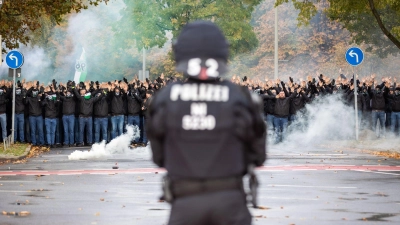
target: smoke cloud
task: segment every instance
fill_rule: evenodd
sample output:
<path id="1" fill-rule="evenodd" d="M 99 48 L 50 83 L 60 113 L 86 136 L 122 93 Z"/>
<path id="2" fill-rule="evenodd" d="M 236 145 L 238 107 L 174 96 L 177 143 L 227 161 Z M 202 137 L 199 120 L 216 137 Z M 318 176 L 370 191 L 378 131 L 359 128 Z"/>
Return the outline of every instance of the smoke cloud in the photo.
<path id="1" fill-rule="evenodd" d="M 77 150 L 70 154 L 68 157 L 69 160 L 93 159 L 96 159 L 109 157 L 115 154 L 127 154 L 132 151 L 129 147 L 131 143 L 131 141 L 140 137 L 140 129 L 136 126 L 126 126 L 127 132 L 124 134 L 114 139 L 107 145 L 104 140 L 100 143 L 93 144 L 90 151 L 81 151 Z M 140 149 L 142 150 L 138 152 L 145 153 L 144 149 Z"/>

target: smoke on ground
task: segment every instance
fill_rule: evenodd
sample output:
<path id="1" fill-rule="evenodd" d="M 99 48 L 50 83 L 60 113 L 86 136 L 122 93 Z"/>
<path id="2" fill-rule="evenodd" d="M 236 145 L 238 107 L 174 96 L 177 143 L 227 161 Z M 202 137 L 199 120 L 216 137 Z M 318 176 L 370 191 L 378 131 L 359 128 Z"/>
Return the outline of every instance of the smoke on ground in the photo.
<path id="1" fill-rule="evenodd" d="M 338 95 L 327 95 L 318 97 L 310 103 L 306 105 L 303 112 L 299 113 L 298 119 L 294 122 L 290 124 L 284 141 L 278 144 L 273 144 L 274 140 L 274 136 L 270 134 L 268 142 L 278 149 L 294 149 L 305 148 L 309 149 L 321 147 L 328 149 L 335 148 L 352 148 L 366 150 L 389 150 L 398 149 L 400 141 L 392 134 L 387 127 L 385 134 L 378 138 L 378 133 L 380 132 L 379 123 L 377 124 L 375 133 L 367 121 L 370 121 L 370 118 L 362 118 L 359 133 L 359 140 L 356 142 L 355 129 L 355 117 L 354 102 L 347 103 Z"/>
<path id="2" fill-rule="evenodd" d="M 96 159 L 109 157 L 115 154 L 126 154 L 132 151 L 129 146 L 130 146 L 132 141 L 140 137 L 140 129 L 136 126 L 130 126 L 129 124 L 126 128 L 127 132 L 117 137 L 107 144 L 103 140 L 102 142 L 93 144 L 92 147 L 89 151 L 81 151 L 77 150 L 70 154 L 68 157 L 69 160 L 94 159 Z M 144 153 L 144 149 L 139 149 L 138 153 Z"/>

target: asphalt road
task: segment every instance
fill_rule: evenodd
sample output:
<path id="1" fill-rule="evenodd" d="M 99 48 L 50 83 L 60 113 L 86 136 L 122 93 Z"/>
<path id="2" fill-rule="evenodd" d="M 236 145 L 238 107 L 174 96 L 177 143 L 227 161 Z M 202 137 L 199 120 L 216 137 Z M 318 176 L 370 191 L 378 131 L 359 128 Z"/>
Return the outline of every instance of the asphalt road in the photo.
<path id="1" fill-rule="evenodd" d="M 133 150 L 126 154 L 119 154 L 103 159 L 71 161 L 67 157 L 73 150 L 54 149 L 38 158 L 31 159 L 25 164 L 0 165 L 0 210 L 9 215 L 0 215 L 0 224 L 128 224 L 147 225 L 166 224 L 170 207 L 167 203 L 157 201 L 161 194 L 160 183 L 163 171 L 154 166 L 146 149 L 142 148 Z M 269 149 L 268 159 L 264 167 L 258 169 L 258 174 L 261 182 L 259 201 L 263 209 L 251 209 L 255 225 L 270 224 L 302 224 L 306 225 L 315 224 L 400 224 L 400 161 L 378 157 L 357 152 L 322 148 L 293 148 L 280 146 Z M 21 211 L 26 211 L 30 214 L 21 216 Z M 111 168 L 118 165 L 118 169 Z M 17 215 L 12 215 L 14 211 Z"/>

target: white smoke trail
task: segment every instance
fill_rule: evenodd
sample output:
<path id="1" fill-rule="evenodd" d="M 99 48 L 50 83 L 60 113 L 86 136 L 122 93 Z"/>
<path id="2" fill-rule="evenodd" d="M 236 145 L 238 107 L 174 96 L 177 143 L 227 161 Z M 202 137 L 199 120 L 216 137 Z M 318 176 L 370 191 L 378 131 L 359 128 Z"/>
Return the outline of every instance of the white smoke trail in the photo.
<path id="1" fill-rule="evenodd" d="M 110 156 L 114 154 L 124 154 L 130 151 L 129 145 L 130 146 L 132 140 L 136 139 L 140 137 L 140 131 L 138 127 L 129 125 L 126 128 L 127 132 L 119 136 L 114 139 L 107 145 L 103 140 L 101 143 L 97 143 L 93 144 L 90 151 L 81 151 L 77 150 L 70 154 L 68 157 L 69 160 L 92 159 L 104 158 Z M 142 150 L 138 151 L 141 152 Z"/>

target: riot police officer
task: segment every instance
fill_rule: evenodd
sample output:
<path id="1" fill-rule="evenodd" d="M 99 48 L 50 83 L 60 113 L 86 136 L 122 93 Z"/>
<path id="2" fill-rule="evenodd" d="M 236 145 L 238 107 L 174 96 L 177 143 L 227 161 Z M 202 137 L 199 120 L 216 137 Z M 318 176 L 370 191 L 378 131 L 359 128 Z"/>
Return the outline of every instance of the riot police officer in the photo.
<path id="1" fill-rule="evenodd" d="M 228 81 L 219 81 L 219 76 L 227 72 L 227 64 L 229 49 L 229 45 L 219 28 L 210 22 L 198 21 L 186 25 L 179 36 L 173 47 L 177 71 L 182 72 L 188 78 L 186 82 L 177 82 L 169 85 L 158 92 L 153 98 L 148 111 L 147 131 L 153 154 L 153 160 L 158 166 L 167 168 L 168 174 L 164 179 L 164 199 L 172 204 L 171 214 L 169 220 L 169 225 L 186 224 L 196 225 L 211 224 L 229 224 L 246 225 L 251 224 L 251 216 L 248 209 L 242 179 L 247 172 L 250 164 L 261 166 L 266 158 L 266 140 L 265 125 L 263 121 L 261 101 L 257 96 L 252 96 L 250 92 Z"/>

